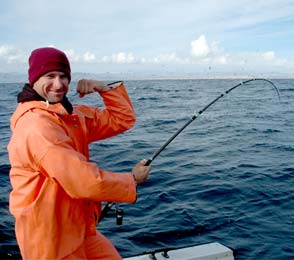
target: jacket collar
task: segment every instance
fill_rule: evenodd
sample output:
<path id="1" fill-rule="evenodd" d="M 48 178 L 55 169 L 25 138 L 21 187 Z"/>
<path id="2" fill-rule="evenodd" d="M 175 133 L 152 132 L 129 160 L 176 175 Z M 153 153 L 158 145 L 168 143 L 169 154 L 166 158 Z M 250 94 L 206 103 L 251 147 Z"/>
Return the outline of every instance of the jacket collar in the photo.
<path id="1" fill-rule="evenodd" d="M 57 114 L 61 116 L 69 116 L 69 114 L 61 103 L 59 103 L 51 104 L 45 101 L 36 101 L 32 101 L 24 102 L 20 102 L 10 119 L 10 125 L 12 130 L 14 129 L 19 119 L 25 114 L 29 111 L 33 111 L 33 110 L 37 109 L 49 112 L 50 113 Z"/>
<path id="2" fill-rule="evenodd" d="M 18 103 L 22 103 L 32 101 L 42 101 L 47 102 L 48 106 L 51 103 L 49 103 L 34 90 L 29 84 L 25 84 L 21 92 L 18 94 L 17 99 Z M 65 95 L 61 103 L 62 105 L 66 110 L 68 114 L 72 114 L 73 109 L 72 105 L 69 101 Z"/>

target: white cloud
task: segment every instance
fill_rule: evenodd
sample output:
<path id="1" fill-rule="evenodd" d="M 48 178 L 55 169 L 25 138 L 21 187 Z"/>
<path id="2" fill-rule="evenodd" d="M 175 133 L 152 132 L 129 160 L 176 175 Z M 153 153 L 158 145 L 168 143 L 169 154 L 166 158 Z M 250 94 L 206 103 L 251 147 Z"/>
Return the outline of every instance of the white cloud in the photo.
<path id="1" fill-rule="evenodd" d="M 79 63 L 93 63 L 97 61 L 95 54 L 88 51 L 82 54 L 77 53 L 74 49 L 69 49 L 64 51 L 65 52 L 67 56 L 70 61 L 70 62 Z"/>
<path id="2" fill-rule="evenodd" d="M 272 51 L 269 51 L 262 54 L 262 56 L 263 56 L 265 60 L 272 61 L 276 58 L 275 55 L 276 54 Z"/>
<path id="3" fill-rule="evenodd" d="M 67 56 L 71 63 L 72 62 L 79 62 L 80 60 L 80 55 L 76 53 L 74 49 L 70 49 L 63 51 L 65 52 Z"/>
<path id="4" fill-rule="evenodd" d="M 133 54 L 131 53 L 120 52 L 116 54 L 113 54 L 112 57 L 112 61 L 113 63 L 122 64 L 127 64 L 134 63 L 136 59 L 135 58 Z"/>
<path id="5" fill-rule="evenodd" d="M 176 53 L 172 52 L 172 53 L 165 54 L 161 54 L 154 58 L 151 62 L 154 63 L 176 63 L 180 61 L 181 60 L 177 57 Z"/>
<path id="6" fill-rule="evenodd" d="M 95 61 L 96 59 L 95 54 L 88 52 L 87 52 L 83 55 L 83 59 L 86 63 L 90 63 Z"/>
<path id="7" fill-rule="evenodd" d="M 204 58 L 208 56 L 211 52 L 211 50 L 207 43 L 206 39 L 204 35 L 201 35 L 198 39 L 191 42 L 191 54 L 193 57 L 200 58 Z"/>
<path id="8" fill-rule="evenodd" d="M 0 58 L 8 63 L 22 63 L 26 62 L 27 59 L 26 56 L 23 51 L 12 46 L 7 45 L 3 45 L 1 46 L 0 47 Z"/>
<path id="9" fill-rule="evenodd" d="M 108 56 L 104 56 L 101 58 L 101 62 L 104 63 L 109 63 L 111 60 L 112 59 Z"/>
<path id="10" fill-rule="evenodd" d="M 289 69 L 294 68 L 293 62 L 291 62 L 285 59 L 281 58 L 277 56 L 276 55 L 274 51 L 268 51 L 264 52 L 246 52 L 238 53 L 234 55 L 231 54 L 227 56 L 228 65 L 234 66 L 235 69 L 240 68 L 246 68 L 250 69 L 259 68 L 260 71 L 270 68 L 273 70 L 276 68 L 282 69 L 280 68 Z"/>
<path id="11" fill-rule="evenodd" d="M 226 55 L 221 55 L 216 57 L 215 57 L 213 61 L 214 61 L 215 64 L 224 65 L 228 64 L 228 60 Z"/>
<path id="12" fill-rule="evenodd" d="M 192 63 L 203 64 L 208 64 L 224 65 L 228 63 L 227 56 L 229 55 L 224 54 L 220 49 L 218 45 L 218 42 L 214 41 L 212 43 L 208 43 L 206 39 L 205 35 L 201 34 L 198 39 L 194 40 L 190 43 L 191 49 L 190 51 L 192 59 L 191 61 Z"/>
<path id="13" fill-rule="evenodd" d="M 0 57 L 6 57 L 4 56 L 8 55 L 12 48 L 8 46 L 0 46 Z"/>
<path id="14" fill-rule="evenodd" d="M 113 54 L 110 56 L 103 56 L 100 60 L 100 62 L 104 63 L 115 64 L 131 64 L 139 61 L 138 58 L 137 60 L 133 54 L 133 53 L 120 52 L 118 53 Z"/>
<path id="15" fill-rule="evenodd" d="M 222 70 L 233 71 L 243 70 L 256 68 L 260 71 L 271 68 L 271 70 L 284 68 L 289 70 L 294 69 L 294 63 L 280 57 L 272 50 L 260 52 L 234 52 L 224 51 L 217 41 L 208 41 L 205 35 L 203 34 L 191 41 L 188 50 L 179 52 L 173 51 L 165 53 L 161 53 L 154 56 L 143 56 L 137 57 L 131 52 L 118 52 L 111 55 L 99 57 L 96 53 L 90 51 L 80 52 L 72 48 L 64 51 L 67 55 L 71 63 L 74 63 L 77 69 L 80 64 L 83 71 L 87 68 L 88 64 L 99 63 L 110 65 L 121 64 L 128 65 L 135 64 L 144 69 L 144 66 L 161 65 L 167 66 L 180 65 L 185 65 L 186 69 L 188 64 L 192 69 L 194 65 L 206 67 L 209 66 L 221 66 Z M 6 70 L 13 65 L 19 65 L 27 63 L 29 52 L 27 55 L 23 50 L 7 45 L 0 45 L 0 57 L 1 65 L 0 70 Z"/>

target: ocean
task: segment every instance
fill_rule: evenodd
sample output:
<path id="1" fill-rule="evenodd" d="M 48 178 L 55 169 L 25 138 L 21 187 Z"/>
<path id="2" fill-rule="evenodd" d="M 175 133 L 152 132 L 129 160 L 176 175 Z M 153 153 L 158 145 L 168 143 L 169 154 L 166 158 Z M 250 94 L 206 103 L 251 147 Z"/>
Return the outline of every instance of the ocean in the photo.
<path id="1" fill-rule="evenodd" d="M 294 79 L 273 79 L 272 82 L 280 89 L 280 100 L 270 84 L 262 81 L 254 81 L 243 85 L 219 100 L 192 123 L 153 161 L 150 177 L 144 185 L 138 187 L 138 198 L 136 204 L 119 204 L 124 211 L 123 225 L 117 225 L 112 210 L 97 228 L 110 239 L 123 257 L 132 256 L 148 251 L 163 248 L 177 248 L 214 242 L 218 242 L 233 249 L 236 260 L 279 260 L 294 259 L 294 160 L 294 112 Z M 98 163 L 100 168 L 121 172 L 130 171 L 134 164 L 144 158 L 148 159 L 181 127 L 197 112 L 223 92 L 242 81 L 241 79 L 197 79 L 193 80 L 130 80 L 125 82 L 137 115 L 136 125 L 125 134 L 90 145 L 91 160 Z M 14 233 L 14 220 L 8 209 L 9 193 L 11 189 L 9 178 L 9 163 L 6 147 L 10 138 L 9 119 L 16 106 L 16 95 L 24 85 L 19 83 L 0 84 L 0 125 L 1 129 L 0 166 L 0 259 L 21 259 Z M 72 82 L 68 97 L 73 104 L 80 103 L 102 106 L 101 99 L 94 94 L 81 99 L 75 92 L 76 82 Z"/>

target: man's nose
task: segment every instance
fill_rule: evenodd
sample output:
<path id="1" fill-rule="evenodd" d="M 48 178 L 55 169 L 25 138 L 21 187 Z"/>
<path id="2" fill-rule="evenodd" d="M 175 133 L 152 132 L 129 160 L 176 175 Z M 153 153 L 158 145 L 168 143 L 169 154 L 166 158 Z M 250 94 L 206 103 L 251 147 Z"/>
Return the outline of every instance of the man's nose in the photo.
<path id="1" fill-rule="evenodd" d="M 60 89 L 58 88 L 63 88 L 64 85 L 63 80 L 60 76 L 56 76 L 54 79 L 54 87 Z"/>

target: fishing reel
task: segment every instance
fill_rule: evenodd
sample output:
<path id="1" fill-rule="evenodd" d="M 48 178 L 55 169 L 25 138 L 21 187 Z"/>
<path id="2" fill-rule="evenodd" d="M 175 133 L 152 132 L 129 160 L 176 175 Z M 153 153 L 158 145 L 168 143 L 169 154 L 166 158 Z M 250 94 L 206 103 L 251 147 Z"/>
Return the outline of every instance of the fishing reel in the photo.
<path id="1" fill-rule="evenodd" d="M 119 204 L 117 202 L 116 204 L 116 210 L 115 208 L 116 216 L 116 224 L 118 225 L 122 225 L 123 223 L 123 218 L 124 212 L 122 208 L 119 208 Z"/>
<path id="2" fill-rule="evenodd" d="M 123 209 L 119 207 L 119 203 L 109 202 L 108 202 L 103 209 L 100 216 L 99 221 L 99 222 L 105 217 L 108 212 L 112 207 L 114 204 L 115 206 L 116 223 L 118 225 L 122 225 L 123 223 L 123 217 L 124 213 Z"/>

